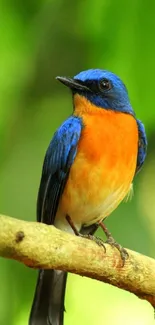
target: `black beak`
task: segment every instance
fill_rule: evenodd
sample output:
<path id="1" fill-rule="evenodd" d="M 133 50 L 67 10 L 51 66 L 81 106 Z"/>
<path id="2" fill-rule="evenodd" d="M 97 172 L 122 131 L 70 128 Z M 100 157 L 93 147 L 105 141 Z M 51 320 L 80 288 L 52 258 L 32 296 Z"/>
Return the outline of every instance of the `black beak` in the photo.
<path id="1" fill-rule="evenodd" d="M 83 83 L 85 82 L 80 81 L 80 80 L 67 77 L 63 77 L 57 76 L 56 79 L 58 80 L 62 83 L 68 87 L 73 90 L 90 91 L 88 92 L 92 91 Z"/>

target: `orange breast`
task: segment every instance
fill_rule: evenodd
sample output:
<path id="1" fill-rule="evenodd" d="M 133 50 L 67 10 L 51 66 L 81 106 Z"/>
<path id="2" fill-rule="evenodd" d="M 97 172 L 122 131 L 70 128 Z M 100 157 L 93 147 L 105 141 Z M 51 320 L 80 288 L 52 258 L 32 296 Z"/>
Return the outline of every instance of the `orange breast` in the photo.
<path id="1" fill-rule="evenodd" d="M 135 172 L 137 159 L 138 141 L 138 133 L 136 120 L 131 115 L 112 111 L 104 109 L 97 109 L 91 105 L 88 111 L 88 102 L 85 107 L 83 102 L 82 110 L 78 109 L 75 114 L 82 116 L 84 126 L 78 146 L 77 156 L 71 169 L 69 177 L 64 191 L 60 207 L 61 212 L 69 214 L 76 224 L 90 224 L 103 219 L 113 211 L 127 194 L 130 188 Z"/>

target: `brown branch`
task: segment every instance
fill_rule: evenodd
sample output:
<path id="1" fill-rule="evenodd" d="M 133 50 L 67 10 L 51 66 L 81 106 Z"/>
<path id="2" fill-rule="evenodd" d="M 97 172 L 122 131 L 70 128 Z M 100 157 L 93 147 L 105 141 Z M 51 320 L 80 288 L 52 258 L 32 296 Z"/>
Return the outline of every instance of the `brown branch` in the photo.
<path id="1" fill-rule="evenodd" d="M 135 294 L 139 297 L 148 300 L 155 308 L 155 260 L 146 256 L 140 254 L 136 252 L 128 250 L 129 256 L 123 268 L 119 252 L 115 249 L 106 244 L 106 254 L 102 247 L 98 246 L 95 242 L 66 233 L 59 230 L 54 227 L 34 222 L 28 222 L 0 215 L 0 256 L 7 258 L 14 259 L 32 268 L 58 269 L 85 276 L 109 283 L 120 288 L 127 290 Z"/>

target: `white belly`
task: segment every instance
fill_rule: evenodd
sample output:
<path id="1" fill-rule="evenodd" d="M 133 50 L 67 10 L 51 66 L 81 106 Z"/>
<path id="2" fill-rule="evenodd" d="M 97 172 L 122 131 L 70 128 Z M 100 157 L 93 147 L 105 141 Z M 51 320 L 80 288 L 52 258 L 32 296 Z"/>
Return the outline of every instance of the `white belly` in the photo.
<path id="1" fill-rule="evenodd" d="M 80 230 L 82 226 L 88 226 L 95 223 L 100 221 L 107 217 L 115 209 L 126 195 L 127 191 L 126 190 L 122 185 L 121 187 L 114 191 L 110 193 L 109 194 L 105 199 L 103 199 L 102 203 L 97 205 L 83 204 L 76 206 L 75 210 L 71 213 L 63 211 L 63 206 L 62 208 L 61 201 L 57 212 L 57 213 L 54 225 L 58 228 L 63 230 L 67 232 L 73 232 L 71 228 L 66 219 L 66 215 L 68 214 L 71 218 L 74 224 L 78 231 Z M 132 189 L 132 183 L 129 190 L 129 193 Z"/>

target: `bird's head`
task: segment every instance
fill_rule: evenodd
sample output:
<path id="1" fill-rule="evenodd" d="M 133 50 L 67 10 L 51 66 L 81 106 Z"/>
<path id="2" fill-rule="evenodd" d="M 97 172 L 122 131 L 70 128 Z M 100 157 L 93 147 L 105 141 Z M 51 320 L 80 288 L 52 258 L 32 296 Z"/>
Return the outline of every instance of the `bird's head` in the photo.
<path id="1" fill-rule="evenodd" d="M 70 88 L 73 94 L 73 96 L 77 94 L 86 98 L 92 104 L 99 108 L 110 109 L 116 111 L 128 113 L 134 115 L 134 112 L 132 108 L 129 100 L 128 93 L 126 87 L 119 77 L 113 73 L 105 70 L 95 69 L 91 69 L 78 73 L 74 78 L 64 77 L 57 77 L 58 80 Z"/>

